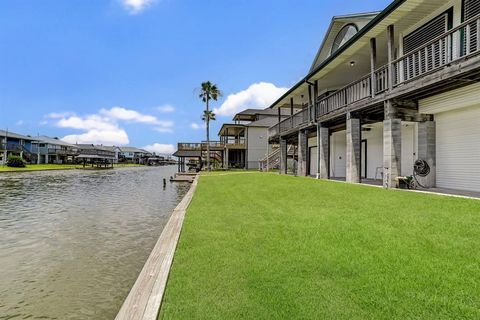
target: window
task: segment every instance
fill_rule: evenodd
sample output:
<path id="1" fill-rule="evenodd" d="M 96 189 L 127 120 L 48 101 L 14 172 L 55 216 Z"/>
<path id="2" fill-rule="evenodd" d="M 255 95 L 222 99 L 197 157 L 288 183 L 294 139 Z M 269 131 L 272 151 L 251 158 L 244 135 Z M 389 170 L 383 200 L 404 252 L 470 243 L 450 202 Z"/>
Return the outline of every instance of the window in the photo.
<path id="1" fill-rule="evenodd" d="M 358 31 L 358 27 L 354 24 L 349 24 L 345 26 L 344 26 L 337 35 L 332 45 L 331 54 L 332 54 L 336 51 L 355 35 Z"/>

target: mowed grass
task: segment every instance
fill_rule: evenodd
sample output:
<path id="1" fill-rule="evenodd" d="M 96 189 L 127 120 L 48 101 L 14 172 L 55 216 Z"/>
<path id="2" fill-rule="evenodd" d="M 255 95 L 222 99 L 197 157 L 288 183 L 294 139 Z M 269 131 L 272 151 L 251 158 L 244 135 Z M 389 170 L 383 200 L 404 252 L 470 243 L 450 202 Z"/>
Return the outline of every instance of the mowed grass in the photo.
<path id="1" fill-rule="evenodd" d="M 159 318 L 170 319 L 469 319 L 480 319 L 480 201 L 399 191 L 389 191 L 378 188 L 272 174 L 250 173 L 217 174 L 201 177 L 193 200 L 188 210 L 167 286 Z"/>
<path id="2" fill-rule="evenodd" d="M 5 165 L 0 166 L 0 172 L 6 172 L 27 171 L 33 171 L 54 170 L 59 170 L 74 169 L 79 166 L 78 165 L 70 164 L 29 164 L 23 168 L 19 168 L 9 167 Z"/>

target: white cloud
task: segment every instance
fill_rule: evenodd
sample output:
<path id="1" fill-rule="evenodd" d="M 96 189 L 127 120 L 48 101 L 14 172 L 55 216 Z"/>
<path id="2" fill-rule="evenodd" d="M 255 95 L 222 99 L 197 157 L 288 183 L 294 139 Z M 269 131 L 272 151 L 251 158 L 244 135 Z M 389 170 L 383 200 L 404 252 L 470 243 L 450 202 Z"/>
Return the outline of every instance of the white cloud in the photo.
<path id="1" fill-rule="evenodd" d="M 137 111 L 120 107 L 114 107 L 110 109 L 102 109 L 97 113 L 84 116 L 79 116 L 72 113 L 52 113 L 46 116 L 46 118 L 53 119 L 56 126 L 63 128 L 69 128 L 83 131 L 83 133 L 67 135 L 63 139 L 71 143 L 87 143 L 113 145 L 124 145 L 129 143 L 128 133 L 120 125 L 121 122 L 131 122 L 145 124 L 153 126 L 153 130 L 163 133 L 169 132 L 173 132 L 174 122 L 169 120 L 160 120 L 154 116 L 143 114 Z"/>
<path id="2" fill-rule="evenodd" d="M 138 14 L 145 10 L 147 8 L 154 4 L 157 0 L 120 0 L 124 8 L 131 14 Z"/>
<path id="3" fill-rule="evenodd" d="M 64 112 L 56 113 L 58 112 L 53 112 L 46 115 L 45 118 L 55 119 L 62 118 L 74 115 L 74 113 L 70 112 Z"/>
<path id="4" fill-rule="evenodd" d="M 144 123 L 153 124 L 157 124 L 158 120 L 156 117 L 149 115 L 142 114 L 134 110 L 128 109 L 121 107 L 114 107 L 110 109 L 101 109 L 100 114 L 111 119 L 128 121 Z"/>
<path id="5" fill-rule="evenodd" d="M 170 144 L 166 144 L 154 143 L 155 144 L 148 145 L 143 147 L 143 149 L 148 150 L 146 151 L 154 152 L 158 154 L 163 154 L 172 155 L 170 154 L 174 153 L 175 149 L 174 145 Z"/>
<path id="6" fill-rule="evenodd" d="M 205 128 L 205 124 L 191 123 L 190 126 L 191 128 L 196 130 L 200 129 Z"/>
<path id="7" fill-rule="evenodd" d="M 160 106 L 156 108 L 156 110 L 162 113 L 171 113 L 175 111 L 175 107 L 169 104 L 165 104 L 165 105 Z"/>
<path id="8" fill-rule="evenodd" d="M 277 99 L 288 90 L 288 88 L 276 87 L 273 83 L 259 82 L 251 85 L 245 90 L 232 94 L 228 95 L 224 103 L 220 107 L 214 109 L 214 113 L 221 116 L 231 116 L 247 108 L 254 108 L 263 109 L 269 106 Z"/>
<path id="9" fill-rule="evenodd" d="M 73 144 L 77 143 L 92 144 L 115 145 L 124 145 L 129 144 L 129 139 L 127 134 L 125 130 L 119 128 L 115 130 L 99 130 L 95 129 L 89 130 L 86 133 L 69 135 L 63 137 L 62 140 Z"/>
<path id="10" fill-rule="evenodd" d="M 24 123 L 24 121 L 22 120 L 18 120 L 16 123 L 17 126 L 22 126 Z"/>

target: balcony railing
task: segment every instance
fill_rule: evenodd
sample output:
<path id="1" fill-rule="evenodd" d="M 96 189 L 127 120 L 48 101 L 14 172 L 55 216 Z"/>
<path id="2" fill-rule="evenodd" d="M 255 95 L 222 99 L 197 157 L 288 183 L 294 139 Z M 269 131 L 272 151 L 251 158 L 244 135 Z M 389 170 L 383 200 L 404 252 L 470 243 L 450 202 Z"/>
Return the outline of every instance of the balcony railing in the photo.
<path id="1" fill-rule="evenodd" d="M 401 57 L 393 62 L 394 72 L 394 86 L 401 84 L 442 68 L 454 61 L 479 52 L 480 16 L 477 16 L 448 31 L 444 34 L 430 41 L 413 51 Z"/>
<path id="2" fill-rule="evenodd" d="M 202 144 L 200 143 L 178 143 L 177 146 L 177 150 L 184 150 L 193 151 L 197 151 L 201 150 L 202 146 Z"/>
<path id="3" fill-rule="evenodd" d="M 0 150 L 4 150 L 18 152 L 24 151 L 24 147 L 21 145 L 16 143 L 12 143 L 6 142 L 8 143 L 0 143 Z"/>
<path id="4" fill-rule="evenodd" d="M 444 34 L 428 42 L 417 49 L 402 56 L 392 62 L 393 87 L 418 78 L 447 66 L 452 62 L 480 52 L 480 16 L 477 16 L 448 31 Z M 315 111 L 316 119 L 351 104 L 373 96 L 372 91 L 376 94 L 380 94 L 389 90 L 389 65 L 385 65 L 374 71 L 373 76 L 369 74 L 356 81 L 317 101 Z M 300 112 L 282 121 L 278 124 L 269 128 L 269 136 L 274 136 L 290 130 L 308 122 L 308 107 Z M 372 87 L 372 77 L 374 82 Z"/>

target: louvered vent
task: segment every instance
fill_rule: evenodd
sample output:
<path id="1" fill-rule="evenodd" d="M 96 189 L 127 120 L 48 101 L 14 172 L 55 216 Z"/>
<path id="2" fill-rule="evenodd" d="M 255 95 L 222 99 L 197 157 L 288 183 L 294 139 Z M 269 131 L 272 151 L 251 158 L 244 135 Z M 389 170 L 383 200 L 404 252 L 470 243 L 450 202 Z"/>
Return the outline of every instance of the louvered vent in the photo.
<path id="1" fill-rule="evenodd" d="M 403 42 L 404 48 L 403 46 L 404 54 L 411 53 L 428 42 L 440 36 L 446 32 L 448 28 L 448 12 L 446 12 L 404 37 Z M 444 40 L 443 43 L 439 43 L 435 44 L 433 49 L 435 52 L 432 59 L 426 59 L 426 52 L 422 49 L 407 59 L 407 64 L 404 68 L 404 78 L 409 79 L 417 76 L 431 69 L 434 65 L 436 66 L 444 63 L 438 60 L 445 56 L 446 44 Z"/>
<path id="2" fill-rule="evenodd" d="M 464 10 L 465 20 L 468 20 L 480 14 L 480 0 L 464 0 Z"/>
<path id="3" fill-rule="evenodd" d="M 472 19 L 480 14 L 480 0 L 464 0 L 464 20 L 466 21 Z M 473 52 L 477 50 L 478 34 L 477 25 L 475 21 L 474 23 L 470 24 L 470 34 L 465 36 L 470 36 L 470 48 L 469 52 Z M 467 41 L 465 41 L 464 46 L 464 52 L 466 52 Z"/>

